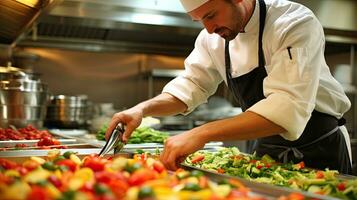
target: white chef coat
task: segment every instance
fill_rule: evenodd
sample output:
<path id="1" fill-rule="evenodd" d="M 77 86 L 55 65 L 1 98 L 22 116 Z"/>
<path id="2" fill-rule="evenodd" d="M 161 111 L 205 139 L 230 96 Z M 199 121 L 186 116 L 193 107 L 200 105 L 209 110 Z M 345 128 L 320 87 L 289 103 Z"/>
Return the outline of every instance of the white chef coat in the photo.
<path id="1" fill-rule="evenodd" d="M 299 4 L 283 0 L 266 0 L 267 12 L 263 37 L 263 48 L 266 65 L 267 76 L 263 82 L 263 91 L 265 98 L 252 106 L 248 110 L 256 113 L 285 128 L 287 132 L 279 134 L 284 138 L 291 141 L 296 140 L 301 136 L 313 110 L 329 114 L 339 119 L 350 108 L 351 104 L 342 87 L 332 76 L 325 61 L 324 54 L 325 39 L 322 26 L 310 10 Z M 200 33 L 196 40 L 194 49 L 185 61 L 185 73 L 173 80 L 164 87 L 163 92 L 169 93 L 181 100 L 187 105 L 188 109 L 184 114 L 188 113 L 201 104 L 206 102 L 208 97 L 214 94 L 220 82 L 225 81 L 227 84 L 225 66 L 224 46 L 225 40 L 216 34 L 210 34 L 204 29 Z M 230 41 L 229 48 L 231 60 L 231 73 L 233 78 L 249 73 L 258 66 L 259 2 L 256 2 L 254 13 L 244 29 L 236 38 Z M 291 60 L 288 52 L 287 47 L 291 47 Z"/>

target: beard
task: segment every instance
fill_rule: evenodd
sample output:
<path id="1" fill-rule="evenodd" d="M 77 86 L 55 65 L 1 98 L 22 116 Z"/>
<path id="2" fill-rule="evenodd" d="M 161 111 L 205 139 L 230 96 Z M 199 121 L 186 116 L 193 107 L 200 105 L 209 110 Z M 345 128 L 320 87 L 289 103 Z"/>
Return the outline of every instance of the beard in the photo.
<path id="1" fill-rule="evenodd" d="M 221 28 L 217 28 L 214 32 L 219 35 L 226 40 L 232 40 L 237 36 L 239 32 L 237 31 L 232 30 L 226 27 L 219 27 Z"/>

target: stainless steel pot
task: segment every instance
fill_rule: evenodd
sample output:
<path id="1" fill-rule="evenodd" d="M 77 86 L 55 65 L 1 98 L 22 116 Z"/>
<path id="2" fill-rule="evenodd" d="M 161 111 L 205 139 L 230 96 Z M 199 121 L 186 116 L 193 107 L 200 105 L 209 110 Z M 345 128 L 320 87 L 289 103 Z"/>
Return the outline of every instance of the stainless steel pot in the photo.
<path id="1" fill-rule="evenodd" d="M 31 74 L 27 74 L 17 68 L 11 67 L 5 67 L 7 68 L 0 67 L 0 127 L 8 127 L 9 125 L 13 125 L 17 127 L 23 127 L 31 124 L 37 128 L 41 128 L 46 115 L 47 104 L 49 97 L 47 90 L 47 85 L 43 83 L 38 79 L 33 77 Z"/>
<path id="2" fill-rule="evenodd" d="M 40 119 L 44 119 L 46 112 L 47 107 L 45 106 L 32 106 L 20 104 L 18 105 L 0 105 L 0 119 L 6 119 L 4 120 L 15 119 L 33 120 Z"/>
<path id="3" fill-rule="evenodd" d="M 0 88 L 0 104 L 3 105 L 23 105 L 36 106 L 43 105 L 45 106 L 49 98 L 49 96 L 47 92 L 42 92 L 30 91 L 30 92 L 15 90 L 1 90 Z"/>
<path id="4" fill-rule="evenodd" d="M 89 113 L 90 105 L 87 96 L 83 95 L 74 96 L 60 95 L 50 97 L 50 102 L 47 108 L 47 112 L 46 119 L 45 123 L 47 127 L 52 128 L 83 128 L 87 127 L 88 123 L 87 123 L 90 117 L 90 111 Z"/>
<path id="5" fill-rule="evenodd" d="M 3 90 L 12 90 L 25 91 L 29 92 L 31 91 L 42 92 L 47 92 L 48 88 L 47 89 L 47 84 L 42 83 L 39 81 L 30 80 L 14 79 L 9 79 L 11 80 L 6 80 L 0 81 L 0 89 Z"/>

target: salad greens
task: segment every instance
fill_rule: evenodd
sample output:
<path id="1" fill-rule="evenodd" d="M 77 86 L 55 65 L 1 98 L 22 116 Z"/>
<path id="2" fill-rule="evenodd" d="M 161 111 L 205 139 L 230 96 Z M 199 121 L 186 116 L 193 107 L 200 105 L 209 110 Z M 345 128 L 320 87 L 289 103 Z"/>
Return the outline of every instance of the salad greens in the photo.
<path id="1" fill-rule="evenodd" d="M 159 131 L 149 127 L 140 127 L 136 129 L 135 129 L 132 134 L 128 141 L 128 144 L 132 144 L 149 143 L 163 143 L 169 136 L 169 134 L 165 132 Z M 108 126 L 107 125 L 103 125 L 101 129 L 97 132 L 96 138 L 99 140 L 105 140 L 105 133 Z"/>
<path id="2" fill-rule="evenodd" d="M 328 195 L 343 199 L 357 199 L 357 179 L 347 180 L 341 180 L 337 178 L 338 171 L 332 170 L 316 170 L 305 168 L 304 162 L 296 163 L 298 164 L 290 163 L 284 164 L 278 163 L 267 154 L 260 158 L 255 155 L 249 155 L 241 153 L 238 149 L 234 147 L 229 148 L 223 148 L 216 152 L 211 152 L 204 150 L 197 151 L 186 158 L 185 163 L 192 166 L 208 170 L 233 176 L 237 176 L 249 180 L 264 183 L 293 188 L 324 195 Z"/>

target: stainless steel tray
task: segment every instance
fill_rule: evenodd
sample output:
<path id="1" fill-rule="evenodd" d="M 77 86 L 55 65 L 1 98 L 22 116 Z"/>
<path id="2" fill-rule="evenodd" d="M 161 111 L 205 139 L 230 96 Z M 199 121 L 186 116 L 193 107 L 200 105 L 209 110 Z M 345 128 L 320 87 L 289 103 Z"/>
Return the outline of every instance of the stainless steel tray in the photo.
<path id="1" fill-rule="evenodd" d="M 36 156 L 43 157 L 48 155 L 48 151 L 51 151 L 49 150 L 28 150 L 26 151 L 6 151 L 0 152 L 0 157 L 3 158 L 11 159 L 12 158 L 27 158 L 32 156 Z M 72 151 L 77 153 L 77 155 L 84 155 L 97 154 L 100 152 L 101 148 L 75 148 L 71 149 L 59 149 L 61 153 L 62 154 L 67 151 Z M 127 155 L 133 155 L 133 153 L 123 151 L 118 154 L 114 155 L 116 156 Z M 113 152 L 109 152 L 108 156 L 113 156 Z"/>
<path id="2" fill-rule="evenodd" d="M 216 182 L 223 181 L 221 180 L 234 179 L 240 181 L 242 184 L 251 189 L 251 191 L 255 194 L 262 195 L 265 197 L 270 197 L 275 199 L 278 198 L 283 195 L 287 196 L 292 193 L 299 193 L 303 195 L 304 195 L 305 199 L 309 199 L 330 200 L 337 200 L 338 198 L 311 193 L 306 192 L 298 190 L 294 190 L 289 188 L 280 187 L 272 185 L 261 183 L 254 182 L 237 177 L 217 173 L 212 171 L 206 170 L 199 168 L 190 166 L 185 164 L 181 164 L 182 167 L 187 170 L 197 170 L 201 171 L 208 177 L 212 180 Z"/>
<path id="3" fill-rule="evenodd" d="M 0 141 L 0 148 L 9 147 L 14 147 L 18 144 L 24 144 L 28 146 L 32 146 L 36 145 L 39 140 L 6 140 L 4 141 Z M 73 144 L 78 143 L 76 139 L 58 139 L 59 142 L 64 145 L 67 144 Z"/>

